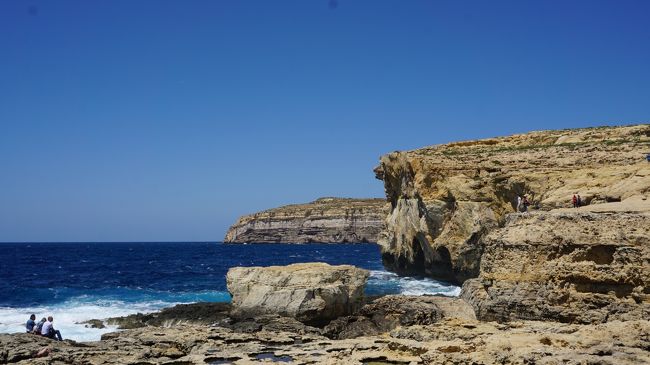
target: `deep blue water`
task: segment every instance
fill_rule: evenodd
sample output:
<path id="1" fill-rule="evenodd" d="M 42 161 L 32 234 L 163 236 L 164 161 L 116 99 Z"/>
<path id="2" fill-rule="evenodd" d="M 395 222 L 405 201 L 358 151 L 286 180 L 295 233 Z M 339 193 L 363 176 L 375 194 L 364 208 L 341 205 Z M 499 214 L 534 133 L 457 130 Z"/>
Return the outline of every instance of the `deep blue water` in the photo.
<path id="1" fill-rule="evenodd" d="M 257 245 L 239 245 L 208 243 L 36 243 L 32 244 L 0 244 L 0 294 L 0 307 L 41 305 L 61 302 L 78 295 L 96 295 L 111 299 L 149 299 L 165 297 L 188 301 L 226 301 L 225 274 L 231 266 L 257 266 L 282 265 L 299 262 L 321 261 L 333 264 L 349 264 L 372 270 L 382 270 L 378 247 L 373 244 L 341 245 L 293 245 L 279 244 Z"/>
<path id="2" fill-rule="evenodd" d="M 75 322 L 83 320 L 150 311 L 179 303 L 202 301 L 226 301 L 230 299 L 225 286 L 225 274 L 231 266 L 264 266 L 317 261 L 333 264 L 352 264 L 372 271 L 366 290 L 366 294 L 381 294 L 402 293 L 413 294 L 434 293 L 457 294 L 458 289 L 429 279 L 402 278 L 383 270 L 378 246 L 374 244 L 321 244 L 299 245 L 275 244 L 253 245 L 230 245 L 214 243 L 0 243 L 0 332 L 12 332 L 20 329 L 28 312 L 55 313 L 64 320 L 57 322 L 80 339 L 91 339 L 99 335 L 81 329 Z"/>

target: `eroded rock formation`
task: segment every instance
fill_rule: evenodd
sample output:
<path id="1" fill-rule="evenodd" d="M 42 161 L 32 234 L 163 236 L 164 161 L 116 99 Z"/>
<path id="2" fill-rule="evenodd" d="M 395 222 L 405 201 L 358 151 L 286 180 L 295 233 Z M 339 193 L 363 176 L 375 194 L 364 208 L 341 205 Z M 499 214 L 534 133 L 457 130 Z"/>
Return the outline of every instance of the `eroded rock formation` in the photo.
<path id="1" fill-rule="evenodd" d="M 537 319 L 584 323 L 598 323 L 610 320 L 624 320 L 650 318 L 650 215 L 631 213 L 600 213 L 561 211 L 508 215 L 505 226 L 492 232 L 482 239 L 485 249 L 482 258 L 479 278 L 467 280 L 463 287 L 462 297 L 474 306 L 478 318 L 486 320 Z"/>
<path id="2" fill-rule="evenodd" d="M 369 275 L 368 271 L 348 265 L 333 266 L 325 263 L 302 263 L 285 266 L 255 267 L 236 267 L 229 270 L 226 277 L 227 287 L 232 296 L 233 315 L 237 317 L 253 317 L 265 314 L 275 314 L 295 318 L 303 322 L 317 324 L 325 324 L 338 317 L 351 314 L 364 304 L 364 286 Z"/>
<path id="3" fill-rule="evenodd" d="M 388 332 L 396 328 L 418 325 L 427 325 L 439 322 L 444 318 L 458 318 L 472 320 L 476 319 L 473 308 L 462 299 L 438 296 L 418 296 L 388 295 L 377 299 L 365 305 L 354 315 L 341 317 L 330 322 L 323 330 L 323 334 L 331 338 L 338 339 L 356 338 L 361 336 L 376 335 Z"/>
<path id="4" fill-rule="evenodd" d="M 627 316 L 638 318 L 647 311 L 649 262 L 648 237 L 650 202 L 647 198 L 650 188 L 650 165 L 644 158 L 650 147 L 650 125 L 535 132 L 507 137 L 447 144 L 383 156 L 375 172 L 384 182 L 390 209 L 380 240 L 383 261 L 388 268 L 402 274 L 423 274 L 465 284 L 464 295 L 475 307 L 478 316 L 487 319 L 530 318 L 581 322 L 600 321 Z M 530 213 L 514 213 L 518 196 L 525 194 L 531 202 Z M 573 194 L 581 194 L 584 207 L 570 209 Z"/>
<path id="5" fill-rule="evenodd" d="M 382 230 L 385 216 L 384 208 L 387 202 L 383 199 L 357 199 L 335 198 L 321 198 L 313 202 L 305 204 L 289 205 L 241 217 L 227 232 L 224 242 L 231 243 L 348 243 L 377 242 L 378 233 Z"/>

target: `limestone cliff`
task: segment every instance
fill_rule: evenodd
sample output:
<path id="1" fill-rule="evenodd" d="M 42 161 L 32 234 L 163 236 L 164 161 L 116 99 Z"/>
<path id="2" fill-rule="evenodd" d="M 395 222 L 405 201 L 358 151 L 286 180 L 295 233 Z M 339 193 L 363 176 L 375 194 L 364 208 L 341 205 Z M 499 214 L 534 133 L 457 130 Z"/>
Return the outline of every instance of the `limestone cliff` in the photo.
<path id="1" fill-rule="evenodd" d="M 224 242 L 233 243 L 345 243 L 377 242 L 378 234 L 382 229 L 385 216 L 384 208 L 387 202 L 383 199 L 321 198 L 313 202 L 305 204 L 290 205 L 264 211 L 241 217 L 227 232 Z"/>
<path id="2" fill-rule="evenodd" d="M 479 318 L 500 319 L 510 318 L 555 319 L 570 321 L 606 320 L 611 312 L 632 313 L 638 317 L 648 302 L 648 277 L 650 257 L 648 235 L 650 203 L 647 199 L 650 188 L 650 164 L 645 159 L 645 153 L 650 152 L 650 125 L 534 132 L 506 137 L 446 144 L 383 156 L 375 172 L 384 182 L 390 209 L 380 240 L 383 261 L 388 268 L 403 274 L 424 274 L 465 284 L 464 295 L 474 306 Z M 525 194 L 531 202 L 529 213 L 514 213 L 518 196 Z M 577 209 L 570 208 L 573 194 L 581 194 L 584 206 Z"/>
<path id="3" fill-rule="evenodd" d="M 536 319 L 578 323 L 587 323 L 650 318 L 650 215 L 639 213 L 615 212 L 603 213 L 560 211 L 508 215 L 505 226 L 492 232 L 482 239 L 484 250 L 481 261 L 479 278 L 467 280 L 463 286 L 462 296 L 474 307 L 478 318 L 485 320 Z"/>

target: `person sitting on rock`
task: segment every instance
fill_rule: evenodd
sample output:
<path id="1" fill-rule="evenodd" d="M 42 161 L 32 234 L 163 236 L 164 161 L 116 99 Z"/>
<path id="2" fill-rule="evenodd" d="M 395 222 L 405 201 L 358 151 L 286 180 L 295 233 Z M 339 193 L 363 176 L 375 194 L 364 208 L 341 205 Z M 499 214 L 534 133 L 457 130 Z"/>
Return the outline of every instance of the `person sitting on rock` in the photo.
<path id="1" fill-rule="evenodd" d="M 44 316 L 34 327 L 32 333 L 36 334 L 41 335 L 41 331 L 44 324 L 47 320 Z"/>
<path id="2" fill-rule="evenodd" d="M 34 328 L 36 324 L 35 320 L 36 318 L 35 314 L 31 314 L 30 318 L 27 320 L 26 325 L 26 332 L 29 333 L 33 332 Z"/>
<path id="3" fill-rule="evenodd" d="M 58 339 L 58 341 L 62 341 L 62 335 L 61 337 L 60 331 L 54 329 L 53 324 L 53 317 L 49 315 L 47 322 L 44 323 L 42 328 L 41 331 L 41 335 L 53 339 Z"/>

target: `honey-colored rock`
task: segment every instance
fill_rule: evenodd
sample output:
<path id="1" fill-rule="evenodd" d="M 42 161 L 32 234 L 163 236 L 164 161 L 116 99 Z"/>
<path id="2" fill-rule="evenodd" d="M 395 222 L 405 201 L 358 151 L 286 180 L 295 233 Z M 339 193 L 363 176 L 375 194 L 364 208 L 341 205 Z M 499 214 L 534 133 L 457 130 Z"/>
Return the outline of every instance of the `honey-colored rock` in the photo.
<path id="1" fill-rule="evenodd" d="M 231 364 L 238 365 L 277 362 L 300 365 L 313 364 L 351 365 L 378 364 L 602 364 L 622 365 L 650 363 L 648 339 L 650 335 L 650 324 L 647 320 L 622 322 L 614 321 L 599 325 L 585 325 L 524 321 L 502 324 L 455 318 L 450 318 L 429 325 L 401 326 L 386 334 L 339 340 L 332 340 L 314 333 L 301 334 L 280 329 L 274 330 L 263 327 L 253 332 L 243 332 L 219 326 L 177 325 L 168 328 L 150 327 L 129 330 L 113 333 L 103 341 L 84 343 L 60 342 L 29 334 L 0 334 L 0 363 L 50 365 L 77 364 L 102 365 L 115 364 Z M 35 358 L 36 353 L 44 348 L 50 348 L 50 354 L 43 358 Z"/>
<path id="2" fill-rule="evenodd" d="M 375 335 L 387 332 L 401 326 L 426 325 L 438 322 L 445 318 L 458 318 L 472 320 L 476 319 L 474 311 L 463 299 L 439 296 L 419 296 L 389 295 L 377 299 L 363 306 L 358 312 L 351 316 L 341 317 L 329 323 L 324 329 L 323 334 L 331 338 L 339 339 L 354 338 L 362 336 Z"/>
<path id="3" fill-rule="evenodd" d="M 360 308 L 364 301 L 364 286 L 369 275 L 369 271 L 348 265 L 333 266 L 325 263 L 302 263 L 283 266 L 257 267 L 236 267 L 229 270 L 226 277 L 227 287 L 232 296 L 233 315 L 240 317 L 268 314 L 276 314 L 297 319 L 307 323 L 325 324 L 331 320 L 341 316 L 348 315 Z"/>
<path id="4" fill-rule="evenodd" d="M 376 243 L 384 222 L 386 201 L 382 199 L 321 198 L 313 202 L 305 204 L 290 205 L 267 210 L 249 215 L 243 216 L 228 230 L 224 242 L 229 243 L 358 243 L 371 242 Z"/>
<path id="5" fill-rule="evenodd" d="M 474 306 L 478 319 L 503 321 L 514 319 L 556 320 L 565 322 L 598 323 L 610 320 L 625 320 L 650 318 L 650 215 L 634 213 L 597 213 L 566 211 L 553 211 L 508 215 L 505 226 L 492 232 L 482 239 L 485 248 L 481 260 L 481 272 L 478 278 L 465 281 L 462 297 Z"/>
<path id="6" fill-rule="evenodd" d="M 650 125 L 534 132 L 506 137 L 452 143 L 403 152 L 396 152 L 383 156 L 375 171 L 379 179 L 383 180 L 390 208 L 386 221 L 386 228 L 379 238 L 384 263 L 390 269 L 402 274 L 424 274 L 461 283 L 468 279 L 478 277 L 484 246 L 481 240 L 489 232 L 504 224 L 506 215 L 516 210 L 518 195 L 526 194 L 532 205 L 528 209 L 546 211 L 570 207 L 573 194 L 580 194 L 585 207 L 578 209 L 605 212 L 613 209 L 620 212 L 631 211 L 639 212 L 650 211 L 650 201 L 646 200 L 650 189 L 650 165 L 645 158 L 645 153 L 650 152 Z M 618 205 L 610 208 L 606 204 Z"/>

